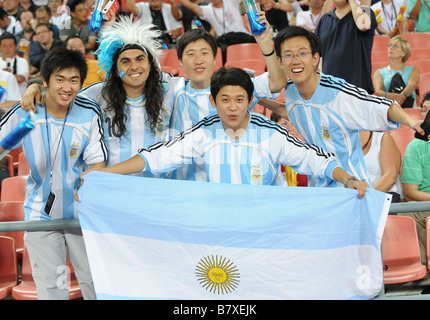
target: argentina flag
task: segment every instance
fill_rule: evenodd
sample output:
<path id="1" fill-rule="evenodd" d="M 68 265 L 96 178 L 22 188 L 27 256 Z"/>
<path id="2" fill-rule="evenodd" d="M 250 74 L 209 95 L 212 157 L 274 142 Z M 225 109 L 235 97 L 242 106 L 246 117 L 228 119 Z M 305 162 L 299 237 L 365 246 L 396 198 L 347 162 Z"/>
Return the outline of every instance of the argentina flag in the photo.
<path id="1" fill-rule="evenodd" d="M 381 251 L 381 241 L 390 203 L 391 196 L 369 188 L 362 200 L 356 190 L 340 188 L 311 188 L 239 185 L 144 178 L 90 171 L 86 176 L 80 192 L 79 217 L 98 299 L 184 299 L 188 300 L 231 299 L 239 300 L 310 299 L 371 299 L 379 293 L 383 285 L 383 271 Z"/>

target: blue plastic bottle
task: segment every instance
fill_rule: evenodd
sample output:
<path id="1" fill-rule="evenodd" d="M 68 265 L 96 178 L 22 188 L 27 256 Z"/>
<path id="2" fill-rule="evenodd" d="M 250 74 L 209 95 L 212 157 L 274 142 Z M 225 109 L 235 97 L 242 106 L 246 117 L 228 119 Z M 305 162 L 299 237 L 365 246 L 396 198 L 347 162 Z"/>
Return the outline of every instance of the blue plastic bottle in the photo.
<path id="1" fill-rule="evenodd" d="M 255 20 L 258 18 L 257 13 L 259 11 L 255 0 L 245 0 L 245 7 L 250 25 L 252 34 L 254 34 L 258 35 L 262 33 L 266 30 L 266 26 L 265 25 Z"/>
<path id="2" fill-rule="evenodd" d="M 101 29 L 103 21 L 102 12 L 104 1 L 105 0 L 96 0 L 96 1 L 93 13 L 91 19 L 89 27 L 90 31 L 94 32 L 98 32 Z"/>

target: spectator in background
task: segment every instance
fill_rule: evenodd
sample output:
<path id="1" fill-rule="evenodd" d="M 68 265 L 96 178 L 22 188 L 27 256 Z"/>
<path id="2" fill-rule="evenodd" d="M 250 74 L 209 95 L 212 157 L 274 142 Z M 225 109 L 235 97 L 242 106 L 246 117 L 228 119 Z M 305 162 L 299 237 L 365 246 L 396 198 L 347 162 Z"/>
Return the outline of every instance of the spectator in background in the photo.
<path id="1" fill-rule="evenodd" d="M 296 26 L 299 26 L 304 28 L 310 31 L 315 31 L 315 29 L 321 17 L 322 13 L 322 9 L 324 4 L 324 0 L 309 0 L 309 10 L 299 12 L 297 15 L 296 20 Z"/>
<path id="2" fill-rule="evenodd" d="M 79 35 L 83 42 L 84 40 L 86 53 L 89 53 L 95 50 L 96 44 L 96 33 L 89 30 L 90 19 L 88 19 L 86 15 L 85 0 L 70 0 L 67 5 L 69 6 L 70 10 L 70 14 L 72 18 L 69 25 L 70 28 L 65 27 L 60 29 L 60 39 L 64 41 L 68 36 L 75 35 Z"/>
<path id="3" fill-rule="evenodd" d="M 88 69 L 87 75 L 83 83 L 82 88 L 87 86 L 92 83 L 105 80 L 105 72 L 100 70 L 102 69 L 98 65 L 98 60 L 91 60 L 86 58 Z M 80 51 L 85 57 L 85 46 L 81 38 L 77 35 L 73 35 L 68 37 L 64 43 L 67 49 L 71 50 L 75 50 Z"/>
<path id="4" fill-rule="evenodd" d="M 19 1 L 20 0 L 5 0 L 3 1 L 3 5 L 4 11 L 5 9 L 9 16 L 13 16 L 16 19 L 18 19 L 19 14 L 22 9 L 20 6 Z"/>
<path id="5" fill-rule="evenodd" d="M 55 25 L 50 22 L 51 18 L 51 9 L 47 6 L 41 6 L 36 10 L 35 15 L 35 20 L 32 22 L 32 26 L 34 30 L 38 24 L 44 23 L 49 25 L 50 29 L 53 33 L 53 38 L 56 39 L 60 39 L 60 35 L 59 28 Z"/>
<path id="6" fill-rule="evenodd" d="M 198 24 L 197 20 L 201 23 L 203 27 L 206 31 L 210 31 L 211 29 L 211 25 L 206 21 L 201 19 L 193 12 L 184 6 L 183 4 L 179 3 L 177 7 L 180 13 L 179 16 L 180 17 L 176 20 L 181 20 L 184 28 L 184 32 L 194 28 L 199 27 L 197 24 Z M 204 6 L 204 5 L 208 5 L 211 1 L 197 0 L 189 0 L 193 3 Z M 175 5 L 176 1 L 172 0 L 171 3 L 172 6 Z"/>
<path id="7" fill-rule="evenodd" d="M 65 27 L 64 25 L 65 21 L 69 21 L 70 19 L 71 18 L 67 7 L 62 4 L 64 3 L 60 0 L 48 0 L 48 4 L 47 4 L 51 11 L 51 17 L 49 22 L 54 25 L 55 25 L 60 29 L 61 27 Z"/>
<path id="8" fill-rule="evenodd" d="M 402 164 L 401 178 L 402 180 L 404 196 L 406 201 L 430 201 L 430 141 L 425 141 L 418 139 L 413 139 L 408 145 L 405 151 Z M 397 215 L 412 216 L 416 222 L 418 234 L 418 239 L 420 244 L 421 258 L 423 264 L 427 266 L 426 255 L 426 227 L 425 225 L 427 217 L 430 215 L 430 211 L 421 212 L 399 213 Z M 425 117 L 430 109 L 430 91 L 423 94 L 422 111 Z"/>
<path id="9" fill-rule="evenodd" d="M 22 28 L 20 24 L 14 16 L 8 15 L 8 14 L 1 6 L 0 8 L 0 34 L 5 33 L 3 32 L 8 32 L 14 35 L 19 34 L 22 30 Z"/>
<path id="10" fill-rule="evenodd" d="M 419 82 L 420 74 L 418 68 L 411 66 L 405 66 L 405 63 L 411 55 L 411 49 L 408 40 L 399 36 L 391 38 L 388 44 L 388 55 L 390 62 L 388 66 L 384 68 L 375 71 L 373 78 L 373 82 L 375 90 L 375 95 L 382 96 L 395 100 L 403 107 L 412 107 L 416 99 L 415 90 Z M 389 92 L 390 84 L 395 74 L 400 74 L 405 85 L 401 93 Z M 409 97 L 413 97 L 409 101 L 405 100 Z"/>
<path id="11" fill-rule="evenodd" d="M 382 192 L 392 194 L 392 202 L 401 202 L 403 198 L 403 194 L 402 185 L 400 180 L 401 154 L 393 138 L 390 134 L 386 134 L 382 132 L 370 131 L 359 131 L 360 139 L 362 148 L 367 171 L 369 176 L 370 184 L 373 188 Z"/>
<path id="12" fill-rule="evenodd" d="M 22 10 L 19 16 L 19 22 L 22 27 L 23 30 L 15 36 L 18 45 L 17 48 L 16 53 L 22 57 L 24 52 L 26 50 L 25 47 L 29 45 L 26 41 L 33 41 L 34 30 L 33 29 L 31 25 L 31 21 L 35 19 L 35 16 L 33 12 L 29 10 Z M 24 44 L 24 50 L 21 50 L 21 45 Z M 20 40 L 25 39 L 25 41 Z"/>
<path id="13" fill-rule="evenodd" d="M 238 0 L 212 0 L 210 4 L 205 6 L 198 5 L 193 3 L 188 0 L 180 0 L 181 3 L 196 14 L 202 19 L 208 21 L 211 25 L 221 49 L 224 63 L 226 62 L 226 56 L 227 46 L 240 43 L 251 43 L 255 42 L 255 39 L 245 27 L 239 7 L 240 1 Z"/>
<path id="14" fill-rule="evenodd" d="M 5 33 L 0 36 L 0 52 L 1 56 L 0 63 L 0 69 L 12 73 L 15 77 L 19 85 L 21 95 L 25 93 L 27 86 L 27 82 L 29 74 L 29 67 L 27 61 L 23 58 L 16 55 L 17 43 L 15 38 L 11 33 Z"/>
<path id="15" fill-rule="evenodd" d="M 380 8 L 380 11 L 376 18 L 380 17 L 383 20 L 378 25 L 376 32 L 377 35 L 386 35 L 392 37 L 397 34 L 394 29 L 399 27 L 397 19 L 400 13 L 400 9 L 402 5 L 406 5 L 406 0 L 381 0 L 371 6 L 371 8 L 374 12 Z M 402 30 L 407 33 L 409 26 L 408 19 L 406 10 L 402 17 Z"/>
<path id="16" fill-rule="evenodd" d="M 34 0 L 19 0 L 19 5 L 21 9 L 21 11 L 24 10 L 29 10 L 33 12 L 34 14 L 38 7 L 33 1 Z"/>
<path id="17" fill-rule="evenodd" d="M 287 2 L 284 4 L 280 4 L 280 2 L 276 2 L 272 0 L 258 0 L 261 10 L 265 11 L 266 18 L 271 26 L 274 28 L 273 32 L 278 32 L 289 25 L 289 22 L 287 17 L 286 12 L 293 11 L 294 9 L 292 5 Z"/>
<path id="18" fill-rule="evenodd" d="M 330 12 L 323 14 L 315 30 L 316 34 L 320 40 L 321 45 L 322 67 L 322 72 L 326 74 L 335 76 L 343 79 L 350 83 L 362 88 L 371 94 L 374 92 L 371 70 L 371 52 L 373 44 L 375 30 L 377 26 L 376 18 L 372 10 L 368 7 L 359 7 L 355 1 L 341 0 L 326 0 L 325 6 L 330 7 L 334 3 L 337 7 Z"/>
<path id="19" fill-rule="evenodd" d="M 5 89 L 5 93 L 2 96 L 0 100 L 0 108 L 4 108 L 9 109 L 14 105 L 21 100 L 21 95 L 18 83 L 16 79 L 12 73 L 6 71 L 0 70 L 0 85 Z"/>
<path id="20" fill-rule="evenodd" d="M 35 33 L 37 37 L 37 40 L 30 44 L 29 50 L 24 53 L 24 58 L 26 58 L 30 66 L 30 79 L 36 78 L 34 81 L 41 83 L 40 73 L 39 70 L 43 59 L 46 53 L 54 47 L 59 46 L 63 46 L 63 42 L 61 40 L 53 38 L 53 34 L 51 30 L 49 24 L 41 23 L 36 28 Z"/>
<path id="21" fill-rule="evenodd" d="M 150 23 L 154 24 L 157 28 L 163 32 L 160 41 L 170 48 L 170 47 L 174 47 L 174 43 L 181 34 L 182 32 L 182 23 L 176 19 L 175 16 L 178 18 L 180 15 L 179 11 L 176 6 L 172 6 L 169 4 L 165 3 L 161 0 L 150 0 L 147 2 L 140 2 L 138 3 L 134 0 L 127 0 L 127 9 L 132 12 L 134 16 L 138 18 L 141 22 L 146 24 Z"/>
<path id="22" fill-rule="evenodd" d="M 410 20 L 411 19 L 415 21 L 415 32 L 430 32 L 430 4 L 428 0 L 408 0 L 408 7 Z"/>

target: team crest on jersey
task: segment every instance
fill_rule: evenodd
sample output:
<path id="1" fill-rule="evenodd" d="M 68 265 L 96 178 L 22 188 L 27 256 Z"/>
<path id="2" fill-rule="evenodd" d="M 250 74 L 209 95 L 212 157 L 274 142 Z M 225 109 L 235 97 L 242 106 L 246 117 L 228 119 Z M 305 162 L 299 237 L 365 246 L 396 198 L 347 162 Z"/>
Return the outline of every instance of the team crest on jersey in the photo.
<path id="1" fill-rule="evenodd" d="M 77 159 L 80 153 L 80 145 L 78 144 L 72 143 L 72 145 L 69 151 L 69 158 L 73 159 Z"/>
<path id="2" fill-rule="evenodd" d="M 261 184 L 261 183 L 263 179 L 263 170 L 261 162 L 260 164 L 252 165 L 251 168 L 250 174 L 251 178 L 251 182 L 254 184 Z"/>
<path id="3" fill-rule="evenodd" d="M 322 126 L 321 129 L 322 135 L 322 139 L 327 141 L 331 141 L 332 139 L 331 134 L 328 127 L 324 126 Z"/>
<path id="4" fill-rule="evenodd" d="M 165 121 L 163 120 L 165 119 L 158 119 L 158 121 L 157 121 L 155 130 L 157 135 L 162 135 L 165 131 L 167 126 Z"/>

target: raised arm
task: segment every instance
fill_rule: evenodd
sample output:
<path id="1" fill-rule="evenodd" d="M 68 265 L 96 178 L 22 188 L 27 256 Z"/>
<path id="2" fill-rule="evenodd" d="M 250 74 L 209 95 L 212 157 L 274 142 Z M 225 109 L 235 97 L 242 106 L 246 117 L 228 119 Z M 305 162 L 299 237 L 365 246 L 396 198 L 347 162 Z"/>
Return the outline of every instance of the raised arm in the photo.
<path id="1" fill-rule="evenodd" d="M 279 67 L 278 59 L 274 49 L 272 45 L 273 40 L 269 36 L 269 31 L 270 25 L 266 19 L 264 11 L 259 11 L 257 21 L 262 22 L 266 25 L 266 30 L 259 35 L 253 35 L 259 45 L 264 56 L 269 74 L 269 87 L 272 92 L 276 92 L 280 90 L 285 87 L 287 83 L 287 79 L 285 74 L 283 70 Z"/>
<path id="2" fill-rule="evenodd" d="M 423 121 L 424 120 L 416 120 L 413 118 L 400 107 L 397 103 L 394 103 L 389 107 L 388 112 L 388 119 L 392 121 L 398 122 L 403 124 L 418 132 L 419 134 L 424 135 L 425 133 L 423 129 L 420 126 Z"/>
<path id="3" fill-rule="evenodd" d="M 203 11 L 199 5 L 197 4 L 195 4 L 188 0 L 179 0 L 182 5 L 183 3 L 184 7 L 185 7 L 193 12 L 197 15 L 199 16 L 203 16 Z"/>
<path id="4" fill-rule="evenodd" d="M 127 8 L 134 16 L 138 15 L 139 11 L 138 6 L 137 8 L 135 0 L 127 0 Z"/>

